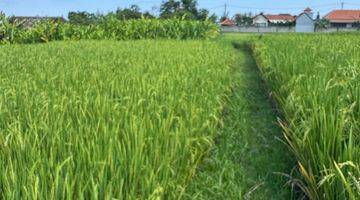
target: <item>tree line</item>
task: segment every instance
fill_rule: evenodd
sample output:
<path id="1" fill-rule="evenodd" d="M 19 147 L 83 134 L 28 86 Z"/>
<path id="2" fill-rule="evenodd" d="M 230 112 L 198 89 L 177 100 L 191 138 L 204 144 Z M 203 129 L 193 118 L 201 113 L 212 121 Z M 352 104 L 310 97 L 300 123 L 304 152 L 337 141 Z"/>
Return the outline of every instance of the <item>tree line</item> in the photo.
<path id="1" fill-rule="evenodd" d="M 214 22 L 219 18 L 214 14 L 210 14 L 209 10 L 201 8 L 198 8 L 197 0 L 168 0 L 162 2 L 160 8 L 160 15 L 156 16 L 147 11 L 142 12 L 138 5 L 132 5 L 127 8 L 118 8 L 115 12 L 111 12 L 106 14 L 94 13 L 90 13 L 85 11 L 69 12 L 68 17 L 69 23 L 83 25 L 95 24 L 104 19 L 110 17 L 114 17 L 120 20 L 126 20 L 146 18 L 149 19 L 155 18 L 166 19 L 177 18 L 189 20 L 198 20 L 203 21 L 208 20 Z"/>

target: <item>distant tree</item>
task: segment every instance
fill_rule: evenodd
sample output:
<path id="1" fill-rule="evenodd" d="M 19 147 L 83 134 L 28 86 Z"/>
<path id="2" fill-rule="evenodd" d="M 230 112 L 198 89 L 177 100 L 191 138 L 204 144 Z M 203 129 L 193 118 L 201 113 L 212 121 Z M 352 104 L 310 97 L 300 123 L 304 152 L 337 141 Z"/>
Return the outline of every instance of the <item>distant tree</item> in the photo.
<path id="1" fill-rule="evenodd" d="M 329 26 L 330 22 L 329 20 L 325 19 L 318 19 L 320 20 L 316 20 L 316 27 L 319 28 L 327 28 Z"/>
<path id="2" fill-rule="evenodd" d="M 116 18 L 120 20 L 139 19 L 143 17 L 146 18 L 153 18 L 155 17 L 149 13 L 151 12 L 146 12 L 142 13 L 140 10 L 139 6 L 135 5 L 133 5 L 128 8 L 120 9 L 119 7 L 115 12 L 109 12 L 109 13 L 105 15 L 88 13 L 89 12 L 69 12 L 68 15 L 69 22 L 73 24 L 84 25 L 86 25 L 98 23 L 102 22 L 107 19 L 112 18 Z"/>
<path id="3" fill-rule="evenodd" d="M 247 14 L 249 13 L 243 13 L 245 14 L 237 13 L 239 14 L 235 14 L 234 19 L 235 23 L 239 26 L 244 25 L 248 25 L 252 24 L 252 15 L 251 13 Z"/>
<path id="4" fill-rule="evenodd" d="M 197 19 L 199 20 L 203 20 L 203 21 L 207 19 L 208 19 L 209 15 L 209 11 L 206 9 L 200 9 L 197 14 Z"/>
<path id="5" fill-rule="evenodd" d="M 190 13 L 192 15 L 197 17 L 198 16 L 197 1 L 195 0 L 181 0 L 182 8 L 184 11 Z M 204 8 L 203 10 L 205 10 Z"/>
<path id="6" fill-rule="evenodd" d="M 211 14 L 213 15 L 208 16 L 208 20 L 215 23 L 217 21 L 218 17 L 216 14 Z"/>
<path id="7" fill-rule="evenodd" d="M 160 18 L 165 18 L 163 19 L 178 17 L 178 18 L 182 18 L 196 20 L 207 20 L 216 21 L 216 15 L 209 15 L 209 11 L 205 9 L 198 9 L 197 6 L 197 1 L 195 0 L 167 0 L 169 1 L 165 1 L 161 4 L 160 11 Z"/>
<path id="8" fill-rule="evenodd" d="M 358 28 L 356 29 L 360 30 L 360 20 L 356 20 L 358 21 L 354 22 L 352 26 Z"/>
<path id="9" fill-rule="evenodd" d="M 147 19 L 152 19 L 157 18 L 153 15 L 148 11 L 147 11 L 143 13 L 142 16 Z"/>
<path id="10" fill-rule="evenodd" d="M 116 17 L 121 20 L 138 19 L 143 18 L 141 17 L 149 18 L 153 18 L 155 17 L 148 12 L 143 13 L 140 11 L 140 7 L 137 5 L 132 5 L 128 8 L 122 9 L 119 8 L 116 12 Z"/>
<path id="11" fill-rule="evenodd" d="M 93 14 L 83 11 L 82 12 L 78 11 L 79 12 L 70 12 L 68 13 L 68 17 L 69 23 L 81 25 L 87 25 L 92 24 L 97 22 L 98 18 L 95 14 Z"/>
<path id="12" fill-rule="evenodd" d="M 177 14 L 178 16 L 181 7 L 181 3 L 178 1 L 174 0 L 171 0 L 164 2 L 161 4 L 160 11 L 160 17 L 163 18 L 167 18 L 178 17 Z"/>
<path id="13" fill-rule="evenodd" d="M 242 14 L 235 14 L 234 19 L 235 23 L 239 26 L 244 24 L 243 18 L 244 19 Z"/>
<path id="14" fill-rule="evenodd" d="M 215 23 L 217 19 L 217 16 L 214 14 L 210 15 L 210 12 L 206 9 L 199 9 L 197 15 L 197 20 L 199 20 L 203 21 L 208 20 Z"/>

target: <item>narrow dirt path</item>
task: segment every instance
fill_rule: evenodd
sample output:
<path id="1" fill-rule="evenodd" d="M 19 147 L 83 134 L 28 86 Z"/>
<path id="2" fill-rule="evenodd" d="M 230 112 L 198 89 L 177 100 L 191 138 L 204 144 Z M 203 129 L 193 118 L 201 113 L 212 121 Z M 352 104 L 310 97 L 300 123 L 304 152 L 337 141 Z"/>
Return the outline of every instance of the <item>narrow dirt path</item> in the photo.
<path id="1" fill-rule="evenodd" d="M 236 52 L 238 60 L 234 70 L 234 74 L 235 87 L 228 103 L 227 111 L 225 113 L 224 127 L 220 131 L 217 140 L 209 156 L 199 170 L 194 180 L 189 186 L 185 195 L 185 199 L 292 199 L 290 188 L 286 184 L 287 179 L 278 173 L 290 173 L 291 168 L 294 164 L 288 149 L 284 143 L 280 141 L 282 137 L 281 129 L 277 125 L 277 117 L 272 107 L 265 90 L 256 64 L 249 50 L 242 45 L 233 45 L 237 48 Z"/>

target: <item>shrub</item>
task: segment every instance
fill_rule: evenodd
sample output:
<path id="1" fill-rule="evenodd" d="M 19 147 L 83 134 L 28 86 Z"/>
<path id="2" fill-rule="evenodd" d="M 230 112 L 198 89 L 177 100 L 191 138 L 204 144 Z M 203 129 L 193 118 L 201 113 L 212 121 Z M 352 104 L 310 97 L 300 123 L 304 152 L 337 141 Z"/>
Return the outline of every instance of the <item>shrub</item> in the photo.
<path id="1" fill-rule="evenodd" d="M 193 21 L 177 19 L 169 19 L 165 20 L 155 19 L 123 20 L 119 20 L 114 17 L 108 17 L 101 20 L 98 24 L 86 25 L 76 25 L 67 23 L 51 21 L 43 21 L 36 23 L 33 27 L 25 28 L 16 22 L 10 23 L 6 20 L 5 16 L 1 16 L 0 20 L 0 33 L 1 43 L 35 43 L 59 40 L 102 39 L 128 40 L 147 39 L 203 39 L 214 38 L 219 35 L 218 27 L 210 21 Z"/>

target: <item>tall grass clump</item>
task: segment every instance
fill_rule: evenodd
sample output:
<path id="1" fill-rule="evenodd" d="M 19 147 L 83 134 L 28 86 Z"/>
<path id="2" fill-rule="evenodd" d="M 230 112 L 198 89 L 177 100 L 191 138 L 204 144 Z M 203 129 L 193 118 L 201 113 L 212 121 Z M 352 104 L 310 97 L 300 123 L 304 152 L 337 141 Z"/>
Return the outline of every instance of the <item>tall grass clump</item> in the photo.
<path id="1" fill-rule="evenodd" d="M 266 36 L 261 41 L 255 42 L 254 51 L 265 79 L 271 88 L 274 96 L 283 112 L 284 118 L 281 122 L 286 139 L 298 161 L 298 170 L 302 177 L 302 183 L 297 185 L 307 194 L 310 199 L 360 199 L 360 90 L 360 39 L 357 34 L 344 34 L 340 35 L 288 35 Z"/>
<path id="2" fill-rule="evenodd" d="M 107 17 L 101 20 L 98 24 L 86 25 L 76 25 L 59 21 L 45 21 L 37 22 L 33 27 L 24 27 L 22 21 L 15 21 L 11 24 L 5 16 L 0 14 L 0 43 L 13 43 L 22 44 L 37 43 L 61 40 L 78 40 L 83 39 L 102 40 L 106 39 L 119 40 L 155 39 L 205 39 L 214 38 L 219 35 L 219 31 L 217 25 L 209 21 L 193 21 L 178 19 L 169 19 L 165 20 L 155 19 L 123 20 L 119 20 L 113 17 Z"/>
<path id="3" fill-rule="evenodd" d="M 140 41 L 125 42 L 99 41 L 55 42 L 47 44 L 27 45 L 2 45 L 0 53 L 0 145 L 0 199 L 173 199 L 181 197 L 185 187 L 191 179 L 198 164 L 211 145 L 218 125 L 224 99 L 230 88 L 229 69 L 233 61 L 231 50 L 214 42 L 206 41 Z"/>

